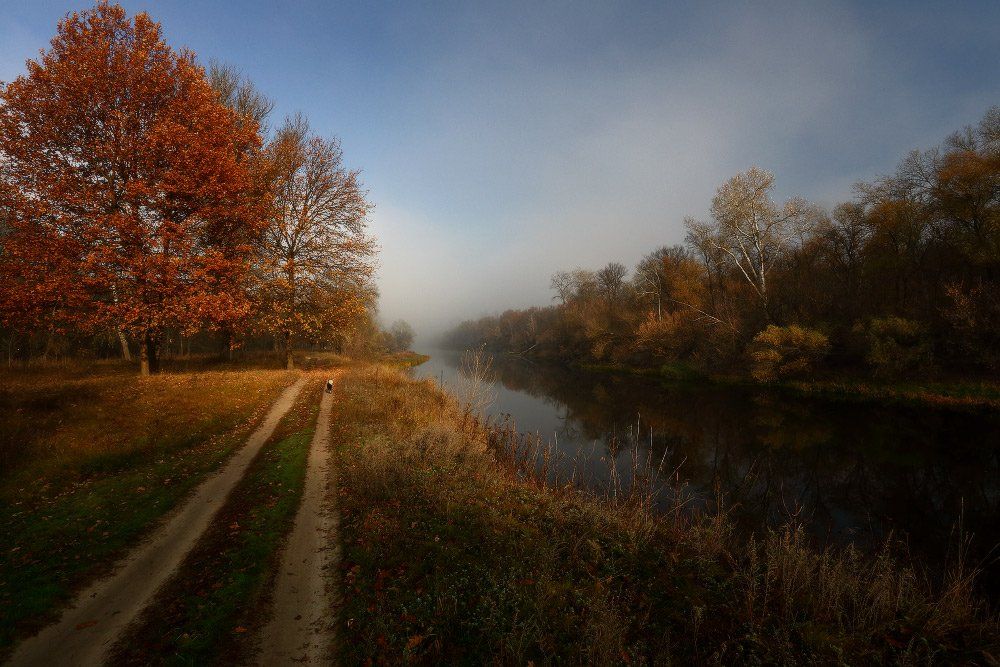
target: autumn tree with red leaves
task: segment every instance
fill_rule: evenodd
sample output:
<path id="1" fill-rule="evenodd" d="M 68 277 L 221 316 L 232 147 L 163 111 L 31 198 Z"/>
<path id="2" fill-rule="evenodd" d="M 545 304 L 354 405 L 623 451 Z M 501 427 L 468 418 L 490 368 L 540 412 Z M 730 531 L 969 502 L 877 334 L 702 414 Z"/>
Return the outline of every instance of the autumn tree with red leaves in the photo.
<path id="1" fill-rule="evenodd" d="M 257 124 L 224 106 L 190 52 L 173 50 L 163 42 L 160 26 L 143 12 L 130 19 L 120 6 L 102 3 L 90 11 L 70 14 L 61 23 L 49 49 L 37 61 L 27 61 L 27 73 L 0 89 L 0 193 L 5 198 L 0 268 L 0 317 L 10 327 L 91 330 L 107 326 L 129 332 L 141 340 L 142 374 L 157 371 L 157 345 L 166 326 L 186 331 L 220 326 L 247 316 L 251 305 L 244 287 L 251 256 L 267 221 L 268 203 L 255 185 L 255 160 L 246 158 L 261 147 Z"/>

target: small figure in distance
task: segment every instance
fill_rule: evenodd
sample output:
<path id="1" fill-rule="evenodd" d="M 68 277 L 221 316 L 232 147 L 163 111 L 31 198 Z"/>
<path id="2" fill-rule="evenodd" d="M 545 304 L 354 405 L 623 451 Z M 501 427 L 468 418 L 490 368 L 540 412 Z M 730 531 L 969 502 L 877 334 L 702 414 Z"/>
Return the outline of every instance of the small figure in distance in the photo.
<path id="1" fill-rule="evenodd" d="M 333 385 L 333 379 L 328 379 L 327 383 L 326 384 L 326 392 L 328 393 L 332 393 Z"/>

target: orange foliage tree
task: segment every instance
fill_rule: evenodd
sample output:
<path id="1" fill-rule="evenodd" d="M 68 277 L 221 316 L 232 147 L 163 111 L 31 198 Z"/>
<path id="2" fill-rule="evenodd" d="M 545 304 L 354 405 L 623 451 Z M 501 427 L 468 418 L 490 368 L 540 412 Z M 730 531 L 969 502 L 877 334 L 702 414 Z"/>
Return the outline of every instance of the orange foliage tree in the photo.
<path id="1" fill-rule="evenodd" d="M 27 63 L 27 73 L 0 89 L 0 191 L 6 199 L 0 267 L 0 311 L 7 326 L 90 329 L 109 326 L 139 337 L 143 374 L 157 371 L 156 348 L 166 326 L 187 330 L 218 326 L 249 315 L 250 301 L 244 287 L 249 259 L 267 221 L 266 203 L 255 186 L 254 164 L 246 156 L 261 149 L 257 124 L 224 107 L 190 52 L 173 50 L 163 41 L 160 26 L 143 12 L 130 19 L 120 6 L 101 3 L 91 11 L 69 14 L 60 24 L 50 49 Z"/>
<path id="2" fill-rule="evenodd" d="M 375 266 L 376 243 L 367 233 L 367 214 L 371 206 L 359 181 L 359 173 L 344 168 L 339 142 L 312 135 L 305 118 L 298 116 L 285 122 L 267 148 L 268 160 L 271 170 L 273 201 L 271 222 L 263 236 L 257 264 L 256 296 L 261 327 L 284 340 L 288 369 L 293 367 L 292 349 L 298 341 L 328 342 L 344 332 L 368 311 L 375 299 L 376 293 L 371 281 Z"/>

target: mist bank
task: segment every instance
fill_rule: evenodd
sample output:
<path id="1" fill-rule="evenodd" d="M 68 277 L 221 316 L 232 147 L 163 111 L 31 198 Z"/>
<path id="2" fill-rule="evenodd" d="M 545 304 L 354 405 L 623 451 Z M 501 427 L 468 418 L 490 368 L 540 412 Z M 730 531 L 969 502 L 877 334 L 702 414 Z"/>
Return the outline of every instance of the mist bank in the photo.
<path id="1" fill-rule="evenodd" d="M 860 377 L 889 382 L 908 380 L 987 381 L 1000 371 L 1000 107 L 992 107 L 976 127 L 965 127 L 933 149 L 909 153 L 892 174 L 857 184 L 853 198 L 828 210 L 798 198 L 779 204 L 772 199 L 775 176 L 755 166 L 721 185 L 712 201 L 709 221 L 686 219 L 686 244 L 653 249 L 631 271 L 615 261 L 596 271 L 581 269 L 557 272 L 550 280 L 557 304 L 506 312 L 463 322 L 443 337 L 443 346 L 458 349 L 484 347 L 493 352 L 576 364 L 622 367 L 682 376 L 699 372 L 735 374 L 763 382 Z"/>

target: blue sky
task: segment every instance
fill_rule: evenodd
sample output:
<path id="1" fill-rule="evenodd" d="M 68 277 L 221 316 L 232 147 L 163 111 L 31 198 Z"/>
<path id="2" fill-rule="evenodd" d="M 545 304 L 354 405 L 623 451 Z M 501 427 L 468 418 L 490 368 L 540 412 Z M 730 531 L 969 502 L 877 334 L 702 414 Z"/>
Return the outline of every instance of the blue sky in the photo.
<path id="1" fill-rule="evenodd" d="M 910 149 L 934 145 L 1000 102 L 1000 2 L 688 2 L 684 3 L 534 2 L 463 3 L 175 0 L 162 2 L 122 1 L 129 11 L 145 10 L 162 23 L 168 42 L 238 66 L 277 103 L 275 119 L 302 110 L 318 132 L 340 136 L 348 165 L 361 168 L 376 207 L 371 224 L 381 243 L 381 309 L 384 319 L 407 318 L 425 337 L 462 318 L 550 301 L 547 277 L 559 268 L 596 267 L 614 259 L 631 265 L 657 245 L 682 242 L 685 215 L 704 216 L 716 186 L 754 163 L 776 172 L 779 197 L 800 195 L 826 205 L 850 197 L 852 182 L 886 172 Z M 0 81 L 13 79 L 52 36 L 59 17 L 88 3 L 63 0 L 0 0 Z"/>

